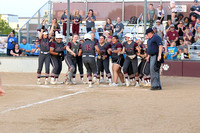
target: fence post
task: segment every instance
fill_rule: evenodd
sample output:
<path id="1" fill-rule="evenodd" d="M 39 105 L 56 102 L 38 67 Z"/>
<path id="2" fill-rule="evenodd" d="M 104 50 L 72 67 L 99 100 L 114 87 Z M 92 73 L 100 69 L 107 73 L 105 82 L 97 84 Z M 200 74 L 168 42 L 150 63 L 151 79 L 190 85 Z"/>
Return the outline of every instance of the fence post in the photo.
<path id="1" fill-rule="evenodd" d="M 147 0 L 144 0 L 144 39 L 145 37 L 146 28 L 147 18 Z"/>
<path id="2" fill-rule="evenodd" d="M 85 14 L 87 17 L 88 7 L 88 1 L 86 0 L 85 5 L 86 3 L 86 14 Z"/>
<path id="3" fill-rule="evenodd" d="M 67 3 L 67 15 L 68 13 L 67 18 L 67 44 L 69 42 L 70 30 L 70 14 L 69 16 L 70 12 L 70 0 L 68 0 Z"/>
<path id="4" fill-rule="evenodd" d="M 53 1 L 49 0 L 50 11 L 49 12 L 49 17 L 48 24 L 52 23 L 51 22 L 52 16 L 51 17 L 52 12 L 51 14 L 52 8 L 52 2 Z"/>
<path id="5" fill-rule="evenodd" d="M 38 26 L 40 23 L 40 10 L 38 10 Z"/>
<path id="6" fill-rule="evenodd" d="M 28 44 L 29 42 L 29 21 L 26 25 L 27 31 L 27 40 L 26 38 Z"/>
<path id="7" fill-rule="evenodd" d="M 122 22 L 124 22 L 124 18 L 125 6 L 124 0 L 122 0 Z"/>

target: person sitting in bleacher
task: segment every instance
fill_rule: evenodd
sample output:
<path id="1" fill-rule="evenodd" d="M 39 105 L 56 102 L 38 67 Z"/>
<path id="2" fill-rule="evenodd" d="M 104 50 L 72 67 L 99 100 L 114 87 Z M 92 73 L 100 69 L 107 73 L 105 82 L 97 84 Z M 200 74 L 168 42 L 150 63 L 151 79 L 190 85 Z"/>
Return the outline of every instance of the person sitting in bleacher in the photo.
<path id="1" fill-rule="evenodd" d="M 19 44 L 17 42 L 14 46 L 13 50 L 10 51 L 10 54 L 13 56 L 22 56 L 22 52 L 19 48 Z"/>
<path id="2" fill-rule="evenodd" d="M 35 41 L 35 45 L 34 43 L 31 50 L 32 55 L 35 56 L 39 56 L 40 50 L 39 40 L 37 38 Z"/>
<path id="3" fill-rule="evenodd" d="M 200 46 L 196 46 L 196 45 L 200 45 L 200 26 L 199 28 L 198 26 L 197 31 L 195 35 L 195 43 L 191 44 L 193 45 L 192 49 L 200 49 Z"/>
<path id="4" fill-rule="evenodd" d="M 22 40 L 22 42 L 23 43 L 19 44 L 19 49 L 23 51 L 21 52 L 26 55 L 24 56 L 30 56 L 31 52 L 31 48 L 30 43 L 29 45 L 24 37 Z"/>

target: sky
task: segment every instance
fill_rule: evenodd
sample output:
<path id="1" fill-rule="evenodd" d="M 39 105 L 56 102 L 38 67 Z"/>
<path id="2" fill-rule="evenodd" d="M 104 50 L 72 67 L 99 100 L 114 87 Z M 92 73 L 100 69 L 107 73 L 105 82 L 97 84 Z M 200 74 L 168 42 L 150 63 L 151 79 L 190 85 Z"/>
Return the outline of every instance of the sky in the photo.
<path id="1" fill-rule="evenodd" d="M 18 15 L 20 17 L 29 17 L 33 16 L 33 15 L 41 6 L 45 4 L 48 0 L 0 0 L 0 14 L 9 14 Z"/>

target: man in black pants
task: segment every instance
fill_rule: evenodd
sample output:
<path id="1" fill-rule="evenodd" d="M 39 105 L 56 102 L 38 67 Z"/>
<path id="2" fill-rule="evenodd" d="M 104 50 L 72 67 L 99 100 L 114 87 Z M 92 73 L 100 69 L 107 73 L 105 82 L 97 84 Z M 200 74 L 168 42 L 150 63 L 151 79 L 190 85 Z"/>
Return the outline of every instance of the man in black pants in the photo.
<path id="1" fill-rule="evenodd" d="M 93 72 L 94 80 L 97 81 L 96 79 L 97 75 L 97 67 L 95 57 L 95 51 L 100 55 L 99 49 L 97 45 L 92 41 L 91 40 L 91 35 L 88 33 L 84 35 L 85 42 L 82 44 L 81 45 L 79 52 L 79 56 L 83 55 L 82 56 L 83 62 L 87 70 L 87 75 L 89 82 L 89 87 L 92 87 L 92 74 Z"/>
<path id="2" fill-rule="evenodd" d="M 163 62 L 162 53 L 163 46 L 161 38 L 156 34 L 154 32 L 151 27 L 146 30 L 147 39 L 148 37 L 147 46 L 147 52 L 148 56 L 147 61 L 150 61 L 150 68 L 151 84 L 151 90 L 160 90 L 162 89 L 160 81 L 160 76 L 159 71 L 161 63 Z"/>
<path id="3" fill-rule="evenodd" d="M 52 43 L 51 43 L 50 47 L 50 51 L 51 57 L 50 57 L 53 68 L 51 76 L 51 82 L 49 83 L 54 84 L 61 84 L 58 82 L 58 78 L 62 69 L 62 60 L 64 60 L 64 51 L 66 48 L 66 47 L 62 41 L 63 36 L 60 34 L 56 34 L 56 41 Z"/>

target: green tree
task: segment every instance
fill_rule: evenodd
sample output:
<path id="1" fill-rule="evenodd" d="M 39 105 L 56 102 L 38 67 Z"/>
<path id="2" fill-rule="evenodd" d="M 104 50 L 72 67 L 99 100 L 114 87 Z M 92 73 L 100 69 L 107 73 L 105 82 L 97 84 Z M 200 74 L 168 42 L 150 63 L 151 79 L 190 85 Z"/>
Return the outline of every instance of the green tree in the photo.
<path id="1" fill-rule="evenodd" d="M 0 34 L 10 34 L 10 33 L 12 30 L 13 29 L 9 26 L 8 21 L 7 23 L 4 19 L 3 21 L 1 14 L 0 16 Z"/>

